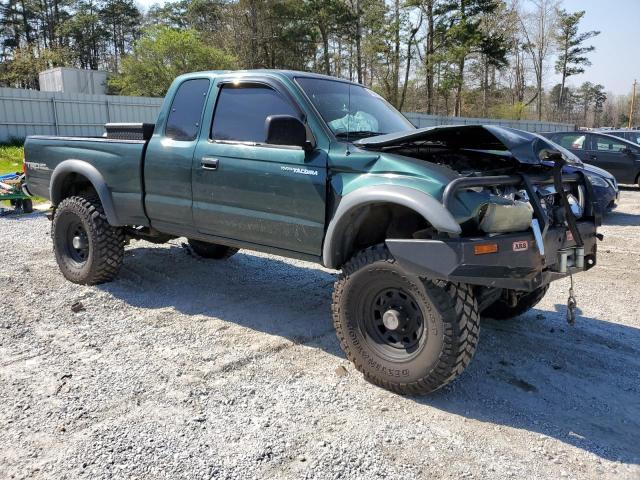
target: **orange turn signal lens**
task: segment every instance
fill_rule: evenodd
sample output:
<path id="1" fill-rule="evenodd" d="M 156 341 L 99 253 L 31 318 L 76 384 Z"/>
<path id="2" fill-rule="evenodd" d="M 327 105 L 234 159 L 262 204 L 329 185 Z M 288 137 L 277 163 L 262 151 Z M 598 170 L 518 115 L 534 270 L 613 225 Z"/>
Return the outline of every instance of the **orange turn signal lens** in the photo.
<path id="1" fill-rule="evenodd" d="M 474 247 L 474 254 L 476 255 L 480 255 L 493 253 L 497 253 L 498 251 L 498 246 L 495 242 L 490 244 L 486 244 L 476 245 Z"/>

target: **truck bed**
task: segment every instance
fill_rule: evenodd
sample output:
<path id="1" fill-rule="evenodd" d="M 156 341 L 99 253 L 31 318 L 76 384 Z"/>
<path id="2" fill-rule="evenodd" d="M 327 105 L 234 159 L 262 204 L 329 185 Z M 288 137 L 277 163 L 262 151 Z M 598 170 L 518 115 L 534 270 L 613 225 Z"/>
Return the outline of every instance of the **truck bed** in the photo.
<path id="1" fill-rule="evenodd" d="M 114 209 L 118 212 L 118 224 L 123 225 L 147 225 L 148 221 L 143 208 L 143 159 L 148 140 L 129 140 L 100 137 L 77 137 L 29 136 L 25 143 L 25 158 L 29 175 L 28 188 L 32 194 L 51 199 L 51 181 L 54 171 L 62 162 L 79 161 L 89 164 L 88 168 L 95 167 L 95 173 L 103 178 L 112 196 Z"/>

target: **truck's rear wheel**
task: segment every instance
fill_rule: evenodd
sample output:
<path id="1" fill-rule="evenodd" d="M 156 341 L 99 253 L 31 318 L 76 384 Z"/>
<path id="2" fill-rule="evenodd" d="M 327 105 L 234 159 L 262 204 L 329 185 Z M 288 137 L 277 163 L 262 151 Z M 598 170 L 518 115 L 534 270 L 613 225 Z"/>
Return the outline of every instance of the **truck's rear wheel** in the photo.
<path id="1" fill-rule="evenodd" d="M 525 313 L 539 303 L 548 291 L 549 286 L 548 284 L 531 292 L 526 293 L 519 296 L 515 305 L 511 304 L 506 298 L 501 298 L 489 306 L 482 312 L 482 316 L 499 320 L 509 320 Z"/>
<path id="2" fill-rule="evenodd" d="M 354 256 L 343 268 L 343 272 L 335 284 L 332 309 L 334 323 L 341 346 L 354 365 L 371 382 L 401 394 L 429 393 L 447 384 L 463 372 L 473 358 L 479 335 L 479 316 L 477 304 L 470 288 L 466 285 L 424 280 L 407 273 L 396 262 L 383 244 L 365 249 Z"/>
<path id="3" fill-rule="evenodd" d="M 123 261 L 125 237 L 121 229 L 109 225 L 100 202 L 97 197 L 87 198 L 75 196 L 64 199 L 58 206 L 55 212 L 52 225 L 52 238 L 56 259 L 61 271 L 66 278 L 74 283 L 92 285 L 110 281 L 117 275 Z"/>

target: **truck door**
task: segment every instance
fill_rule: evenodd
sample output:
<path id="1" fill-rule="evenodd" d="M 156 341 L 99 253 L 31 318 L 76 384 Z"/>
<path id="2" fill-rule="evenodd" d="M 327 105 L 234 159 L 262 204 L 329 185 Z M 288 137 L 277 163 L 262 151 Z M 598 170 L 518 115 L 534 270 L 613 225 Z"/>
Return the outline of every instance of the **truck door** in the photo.
<path id="1" fill-rule="evenodd" d="M 218 84 L 218 94 L 215 104 L 211 126 L 207 136 L 202 132 L 193 160 L 193 215 L 196 228 L 202 233 L 250 244 L 272 247 L 313 255 L 320 255 L 324 231 L 326 184 L 326 152 L 319 149 L 308 152 L 299 147 L 272 145 L 266 143 L 265 119 L 272 115 L 291 115 L 304 120 L 305 115 L 284 87 L 275 81 L 259 81 L 244 80 Z"/>
<path id="2" fill-rule="evenodd" d="M 176 88 L 167 116 L 164 132 L 156 132 L 150 141 L 145 156 L 144 170 L 145 188 L 145 204 L 147 216 L 151 219 L 151 224 L 160 231 L 171 232 L 185 232 L 185 227 L 192 228 L 193 224 L 191 205 L 192 200 L 191 183 L 191 166 L 211 80 L 205 78 L 187 79 Z"/>

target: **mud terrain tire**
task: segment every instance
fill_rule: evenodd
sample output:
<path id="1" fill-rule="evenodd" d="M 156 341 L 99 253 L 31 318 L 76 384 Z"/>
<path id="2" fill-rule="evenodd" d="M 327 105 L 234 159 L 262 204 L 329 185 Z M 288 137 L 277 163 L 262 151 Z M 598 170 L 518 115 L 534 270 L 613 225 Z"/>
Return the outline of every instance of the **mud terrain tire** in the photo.
<path id="1" fill-rule="evenodd" d="M 52 237 L 55 256 L 62 274 L 71 282 L 87 285 L 93 285 L 111 281 L 118 273 L 123 262 L 125 237 L 122 229 L 109 225 L 98 197 L 87 198 L 74 196 L 63 200 L 56 209 L 52 224 Z"/>
<path id="2" fill-rule="evenodd" d="M 472 360 L 478 342 L 480 321 L 477 303 L 469 286 L 421 279 L 408 273 L 401 268 L 384 245 L 377 245 L 359 252 L 346 263 L 334 287 L 332 310 L 334 324 L 340 344 L 350 361 L 372 383 L 400 394 L 423 394 L 432 392 L 449 383 L 462 373 Z"/>

